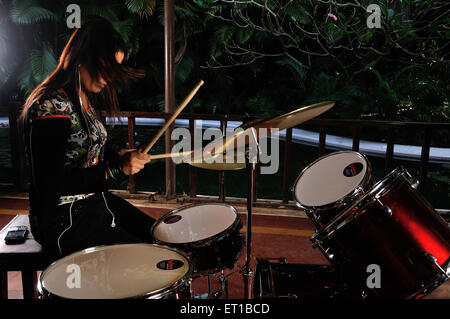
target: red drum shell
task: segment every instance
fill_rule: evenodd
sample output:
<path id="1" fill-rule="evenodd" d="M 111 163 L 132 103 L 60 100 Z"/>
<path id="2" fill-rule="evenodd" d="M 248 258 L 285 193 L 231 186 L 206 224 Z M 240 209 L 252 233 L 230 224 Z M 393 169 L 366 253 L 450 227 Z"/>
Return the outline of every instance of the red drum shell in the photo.
<path id="1" fill-rule="evenodd" d="M 398 297 L 405 298 L 428 292 L 435 288 L 447 278 L 438 265 L 445 271 L 450 262 L 450 230 L 447 224 L 416 189 L 412 187 L 408 178 L 409 174 L 403 169 L 396 169 L 383 180 L 376 184 L 371 191 L 347 210 L 342 213 L 310 239 L 315 243 L 333 264 L 339 265 L 350 278 L 361 285 L 361 289 L 368 291 L 379 297 Z M 381 287 L 369 290 L 366 281 L 369 275 L 367 267 L 372 264 L 380 265 L 381 274 Z"/>

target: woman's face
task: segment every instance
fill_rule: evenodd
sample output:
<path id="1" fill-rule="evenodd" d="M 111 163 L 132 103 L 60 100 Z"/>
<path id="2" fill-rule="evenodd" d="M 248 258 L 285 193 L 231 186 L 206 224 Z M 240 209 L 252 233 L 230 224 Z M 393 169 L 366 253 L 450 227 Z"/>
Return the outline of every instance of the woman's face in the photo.
<path id="1" fill-rule="evenodd" d="M 83 89 L 86 91 L 94 93 L 98 93 L 109 83 L 101 76 L 97 79 L 91 76 L 86 68 L 82 65 L 80 65 L 79 68 L 80 74 L 80 78 L 82 85 Z M 121 64 L 124 58 L 124 52 L 122 51 L 117 51 L 115 55 L 116 61 L 120 64 Z"/>

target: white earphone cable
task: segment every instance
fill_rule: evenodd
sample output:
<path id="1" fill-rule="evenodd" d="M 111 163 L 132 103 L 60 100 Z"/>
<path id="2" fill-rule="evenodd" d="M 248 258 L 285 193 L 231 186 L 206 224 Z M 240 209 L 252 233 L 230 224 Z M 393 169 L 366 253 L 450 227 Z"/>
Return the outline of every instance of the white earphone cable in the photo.
<path id="1" fill-rule="evenodd" d="M 70 206 L 69 212 L 70 222 L 69 227 L 68 227 L 62 232 L 58 238 L 57 243 L 60 253 L 61 255 L 62 253 L 62 251 L 60 243 L 61 238 L 65 232 L 69 230 L 72 226 L 73 222 L 72 217 L 72 207 L 75 201 L 75 196 Z"/>
<path id="2" fill-rule="evenodd" d="M 116 226 L 115 221 L 115 216 L 109 208 L 107 204 L 106 197 L 105 199 L 104 192 L 102 192 L 102 194 L 104 201 L 106 207 L 109 212 L 112 216 L 113 217 L 111 225 L 112 229 L 113 228 Z"/>

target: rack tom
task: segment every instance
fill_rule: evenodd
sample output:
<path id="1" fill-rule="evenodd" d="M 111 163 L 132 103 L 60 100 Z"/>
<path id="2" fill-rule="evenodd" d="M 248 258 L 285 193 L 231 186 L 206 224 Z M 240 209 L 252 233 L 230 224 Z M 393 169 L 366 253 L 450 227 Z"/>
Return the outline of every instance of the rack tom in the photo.
<path id="1" fill-rule="evenodd" d="M 339 151 L 320 157 L 304 169 L 296 179 L 293 189 L 293 195 L 298 207 L 302 208 L 315 225 L 317 229 L 321 228 L 347 207 L 364 194 L 364 192 L 372 186 L 371 170 L 371 166 L 366 156 L 358 152 L 350 151 Z"/>

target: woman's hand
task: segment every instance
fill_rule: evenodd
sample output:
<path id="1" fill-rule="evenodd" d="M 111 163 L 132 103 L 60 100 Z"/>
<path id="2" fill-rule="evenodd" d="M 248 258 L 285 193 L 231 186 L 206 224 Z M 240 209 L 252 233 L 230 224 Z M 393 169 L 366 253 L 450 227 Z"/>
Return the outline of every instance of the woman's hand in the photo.
<path id="1" fill-rule="evenodd" d="M 143 153 L 144 147 L 139 148 L 138 150 L 134 149 L 121 149 L 119 154 L 122 170 L 125 175 L 132 175 L 137 173 L 145 167 L 145 165 L 151 161 L 151 155 L 148 154 L 144 152 Z"/>

